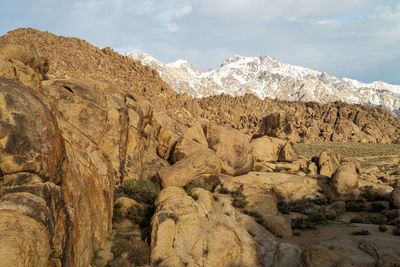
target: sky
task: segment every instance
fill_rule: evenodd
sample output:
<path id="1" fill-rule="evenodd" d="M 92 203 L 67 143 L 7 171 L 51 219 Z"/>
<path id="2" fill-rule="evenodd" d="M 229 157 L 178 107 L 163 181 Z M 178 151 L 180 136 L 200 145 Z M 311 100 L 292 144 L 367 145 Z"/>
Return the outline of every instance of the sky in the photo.
<path id="1" fill-rule="evenodd" d="M 394 84 L 400 84 L 400 0 L 108 0 L 70 0 L 66 1 L 46 0 L 0 0 L 0 36 L 18 27 L 30 27 L 60 35 L 78 37 L 100 47 L 108 46 L 121 53 L 132 52 L 148 53 L 166 64 L 181 58 L 187 60 L 200 70 L 218 67 L 224 60 L 233 55 L 252 56 L 269 55 L 281 61 L 330 73 L 339 77 L 346 77 L 368 82 L 379 80 Z"/>

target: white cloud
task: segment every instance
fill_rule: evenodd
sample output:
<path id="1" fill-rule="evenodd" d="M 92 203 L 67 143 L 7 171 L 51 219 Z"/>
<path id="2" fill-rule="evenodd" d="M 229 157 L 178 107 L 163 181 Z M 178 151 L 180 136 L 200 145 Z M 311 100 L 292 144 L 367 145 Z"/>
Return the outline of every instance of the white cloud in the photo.
<path id="1" fill-rule="evenodd" d="M 179 30 L 179 26 L 177 24 L 173 23 L 170 23 L 166 25 L 165 30 L 165 31 L 170 32 L 177 32 Z"/>
<path id="2" fill-rule="evenodd" d="M 190 6 L 185 6 L 177 10 L 175 14 L 177 18 L 185 16 L 191 13 L 192 11 L 192 7 Z"/>

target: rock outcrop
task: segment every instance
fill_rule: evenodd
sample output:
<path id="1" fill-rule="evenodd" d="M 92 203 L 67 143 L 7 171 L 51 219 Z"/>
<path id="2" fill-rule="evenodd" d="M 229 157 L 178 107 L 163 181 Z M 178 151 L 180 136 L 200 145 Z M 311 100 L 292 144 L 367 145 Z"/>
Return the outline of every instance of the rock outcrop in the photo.
<path id="1" fill-rule="evenodd" d="M 252 169 L 253 163 L 252 149 L 247 136 L 237 130 L 214 124 L 209 124 L 205 130 L 208 146 L 216 152 L 217 156 L 221 161 L 222 173 L 235 176 L 249 172 Z"/>

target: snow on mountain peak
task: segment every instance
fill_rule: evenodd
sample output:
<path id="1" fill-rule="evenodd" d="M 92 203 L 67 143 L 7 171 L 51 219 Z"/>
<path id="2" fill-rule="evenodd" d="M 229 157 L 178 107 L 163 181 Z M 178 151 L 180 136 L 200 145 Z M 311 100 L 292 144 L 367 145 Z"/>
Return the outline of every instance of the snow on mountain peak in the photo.
<path id="1" fill-rule="evenodd" d="M 325 103 L 339 100 L 351 103 L 358 103 L 373 106 L 385 107 L 392 111 L 400 116 L 400 86 L 388 84 L 380 81 L 369 83 L 365 83 L 346 78 L 341 79 L 325 72 L 321 72 L 303 67 L 281 62 L 271 56 L 249 57 L 234 55 L 225 60 L 221 66 L 213 69 L 200 72 L 186 60 L 180 60 L 167 64 L 162 63 L 148 55 L 129 54 L 129 56 L 158 70 L 162 78 L 175 90 L 180 93 L 186 93 L 196 97 L 205 97 L 224 93 L 234 96 L 238 96 L 246 94 L 253 94 L 262 99 L 266 97 L 296 101 L 315 101 Z"/>

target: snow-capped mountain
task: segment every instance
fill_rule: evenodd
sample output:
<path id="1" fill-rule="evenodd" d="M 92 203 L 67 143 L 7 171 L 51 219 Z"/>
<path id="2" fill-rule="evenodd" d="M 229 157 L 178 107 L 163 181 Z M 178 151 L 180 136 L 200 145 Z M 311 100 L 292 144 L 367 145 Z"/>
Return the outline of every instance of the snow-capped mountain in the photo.
<path id="1" fill-rule="evenodd" d="M 225 60 L 221 66 L 212 70 L 200 71 L 188 62 L 184 60 L 178 60 L 172 63 L 165 64 L 146 54 L 138 54 L 131 52 L 126 55 L 145 64 L 159 71 L 162 79 L 168 83 L 174 90 L 180 93 L 186 93 L 195 97 L 205 97 L 224 93 L 234 96 L 238 96 L 246 94 L 253 94 L 262 99 L 266 97 L 295 101 L 315 101 L 324 103 L 336 101 L 341 101 L 385 108 L 400 117 L 400 86 L 388 84 L 380 81 L 369 83 L 365 83 L 346 78 L 339 78 L 325 72 L 321 72 L 310 69 L 281 62 L 269 56 L 253 57 L 244 57 L 236 55 Z"/>

